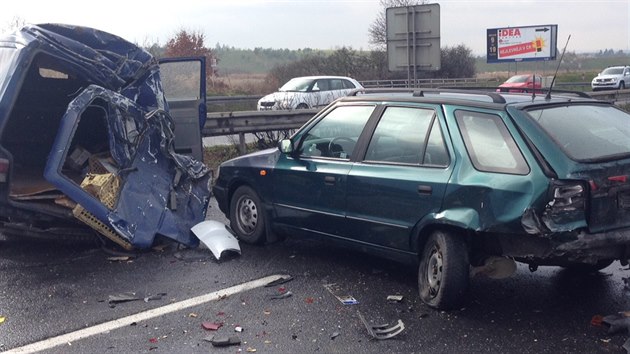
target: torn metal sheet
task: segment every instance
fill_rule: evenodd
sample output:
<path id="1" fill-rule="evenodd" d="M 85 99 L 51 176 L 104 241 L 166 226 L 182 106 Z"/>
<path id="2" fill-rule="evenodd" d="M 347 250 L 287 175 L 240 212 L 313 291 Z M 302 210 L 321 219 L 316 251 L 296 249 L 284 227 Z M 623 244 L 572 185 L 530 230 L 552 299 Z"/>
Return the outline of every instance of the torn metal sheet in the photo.
<path id="1" fill-rule="evenodd" d="M 399 319 L 395 325 L 389 326 L 389 324 L 375 325 L 370 325 L 367 321 L 363 316 L 360 311 L 357 311 L 357 315 L 367 330 L 370 337 L 374 338 L 379 340 L 390 339 L 396 336 L 402 332 L 405 328 L 404 323 Z"/>
<path id="2" fill-rule="evenodd" d="M 229 232 L 224 224 L 217 221 L 208 220 L 200 223 L 192 227 L 191 230 L 212 253 L 217 260 L 219 260 L 225 251 L 230 251 L 237 252 L 240 256 L 241 252 L 240 247 L 237 239 Z"/>

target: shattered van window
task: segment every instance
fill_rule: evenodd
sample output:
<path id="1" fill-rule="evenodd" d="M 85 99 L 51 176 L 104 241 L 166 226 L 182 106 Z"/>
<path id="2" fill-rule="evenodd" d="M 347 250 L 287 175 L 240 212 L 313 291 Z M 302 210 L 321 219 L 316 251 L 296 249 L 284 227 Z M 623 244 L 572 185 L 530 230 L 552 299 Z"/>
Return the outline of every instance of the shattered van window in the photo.
<path id="1" fill-rule="evenodd" d="M 2 89 L 5 84 L 5 80 L 7 80 L 7 76 L 10 68 L 15 58 L 16 51 L 14 48 L 0 47 L 0 89 Z"/>
<path id="2" fill-rule="evenodd" d="M 200 78 L 201 68 L 200 69 L 201 61 L 188 61 L 186 62 L 168 62 L 160 64 L 160 76 L 165 95 L 168 100 L 196 100 L 200 98 L 200 88 L 199 83 L 203 80 Z"/>
<path id="3" fill-rule="evenodd" d="M 541 126 L 570 158 L 577 161 L 591 161 L 608 160 L 620 158 L 626 158 L 630 156 L 630 114 L 614 107 L 601 105 L 573 105 L 569 106 L 561 106 L 543 109 L 532 110 L 527 113 Z"/>

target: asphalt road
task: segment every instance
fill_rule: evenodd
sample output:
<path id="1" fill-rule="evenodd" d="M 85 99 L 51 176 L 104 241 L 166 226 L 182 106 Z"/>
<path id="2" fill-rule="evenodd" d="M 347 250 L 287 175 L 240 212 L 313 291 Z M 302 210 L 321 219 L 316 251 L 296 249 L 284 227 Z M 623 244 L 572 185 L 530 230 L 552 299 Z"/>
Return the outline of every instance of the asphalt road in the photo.
<path id="1" fill-rule="evenodd" d="M 284 353 L 306 352 L 429 353 L 625 353 L 621 346 L 628 337 L 628 333 L 608 334 L 607 328 L 590 324 L 594 315 L 609 315 L 630 309 L 630 291 L 624 288 L 623 278 L 630 277 L 630 271 L 616 263 L 599 273 L 582 275 L 551 267 L 542 267 L 534 273 L 520 265 L 515 275 L 505 280 L 494 280 L 479 276 L 474 278 L 465 304 L 458 310 L 447 312 L 436 311 L 422 304 L 416 296 L 416 269 L 335 247 L 317 240 L 291 238 L 284 242 L 260 247 L 242 245 L 242 256 L 232 255 L 216 261 L 207 249 L 182 249 L 170 244 L 164 250 L 145 252 L 130 260 L 109 260 L 110 254 L 92 246 L 65 245 L 41 241 L 7 240 L 0 242 L 0 322 L 0 349 L 5 351 L 36 343 L 43 353 L 178 353 L 233 352 Z M 396 323 L 399 319 L 406 325 L 403 332 L 389 340 L 371 340 L 357 314 L 359 310 L 371 324 Z M 259 287 L 219 297 L 228 288 L 268 276 L 290 274 L 293 281 L 270 287 Z M 84 338 L 75 337 L 56 346 L 47 345 L 46 339 L 113 323 L 118 324 L 97 331 Z M 240 337 L 241 345 L 216 349 L 204 339 L 210 335 Z M 132 292 L 142 300 L 109 305 L 108 296 Z M 352 295 L 359 304 L 344 305 L 326 288 L 325 284 L 336 284 L 336 295 Z M 146 314 L 148 310 L 156 311 L 153 318 L 118 320 L 136 314 Z M 210 300 L 185 307 L 187 300 L 211 294 Z M 223 324 L 216 332 L 202 328 L 204 322 Z M 282 299 L 270 299 L 282 291 L 291 291 L 293 296 Z M 402 302 L 387 302 L 387 295 L 403 295 Z M 164 293 L 162 298 L 145 302 L 141 298 Z M 216 208 L 210 211 L 210 218 L 222 219 Z M 235 332 L 235 327 L 242 327 L 243 332 Z"/>

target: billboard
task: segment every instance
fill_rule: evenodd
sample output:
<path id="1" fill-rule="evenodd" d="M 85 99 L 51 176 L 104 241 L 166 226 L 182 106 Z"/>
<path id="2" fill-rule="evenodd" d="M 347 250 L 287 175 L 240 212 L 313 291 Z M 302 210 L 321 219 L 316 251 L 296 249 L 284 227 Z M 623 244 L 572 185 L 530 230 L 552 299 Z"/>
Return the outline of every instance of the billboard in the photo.
<path id="1" fill-rule="evenodd" d="M 540 25 L 538 26 L 510 27 L 487 29 L 487 63 L 528 61 L 545 60 L 555 60 L 557 51 L 557 25 Z"/>

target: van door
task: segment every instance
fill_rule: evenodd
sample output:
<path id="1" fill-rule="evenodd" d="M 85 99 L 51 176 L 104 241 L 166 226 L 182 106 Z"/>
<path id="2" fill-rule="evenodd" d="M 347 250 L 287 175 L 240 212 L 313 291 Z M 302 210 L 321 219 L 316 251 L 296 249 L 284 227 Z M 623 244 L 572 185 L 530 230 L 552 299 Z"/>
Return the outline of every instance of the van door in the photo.
<path id="1" fill-rule="evenodd" d="M 203 151 L 201 133 L 206 120 L 206 57 L 190 57 L 188 58 L 166 58 L 160 60 L 160 75 L 170 114 L 175 124 L 175 152 L 181 154 L 192 156 L 199 161 L 203 161 Z"/>

